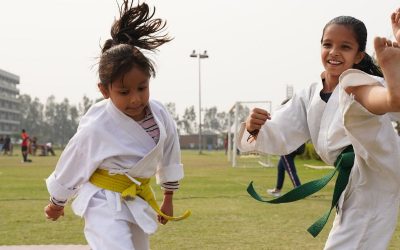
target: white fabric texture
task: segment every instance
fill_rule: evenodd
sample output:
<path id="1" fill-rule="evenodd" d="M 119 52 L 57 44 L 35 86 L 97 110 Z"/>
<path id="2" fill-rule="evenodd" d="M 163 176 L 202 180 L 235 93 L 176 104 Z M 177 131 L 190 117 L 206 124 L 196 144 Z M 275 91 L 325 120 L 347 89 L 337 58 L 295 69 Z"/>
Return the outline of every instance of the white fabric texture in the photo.
<path id="1" fill-rule="evenodd" d="M 85 228 L 84 230 L 85 236 L 92 250 L 145 250 L 149 249 L 149 235 L 143 232 L 143 231 L 137 224 L 121 219 L 117 219 L 112 209 L 110 209 L 105 202 L 107 194 L 103 190 L 96 193 L 92 198 L 88 206 L 85 216 Z"/>
<path id="2" fill-rule="evenodd" d="M 177 181 L 183 178 L 183 167 L 181 163 L 179 140 L 175 123 L 163 105 L 158 102 L 151 100 L 149 106 L 160 129 L 160 139 L 156 145 L 154 141 L 138 123 L 118 110 L 108 98 L 92 106 L 81 120 L 77 132 L 68 143 L 61 156 L 54 171 L 46 181 L 49 194 L 59 200 L 71 198 L 76 192 L 77 196 L 72 205 L 74 212 L 80 216 L 84 216 L 89 204 L 95 195 L 102 190 L 87 181 L 97 168 L 106 169 L 111 173 L 128 175 L 132 177 L 150 178 L 155 175 L 158 184 L 166 182 Z M 105 197 L 103 202 L 108 205 L 103 207 L 113 210 L 115 219 L 120 219 L 135 223 L 147 234 L 153 233 L 157 228 L 157 223 L 155 213 L 151 207 L 139 197 L 129 202 L 121 199 L 120 194 L 104 189 Z"/>
<path id="3" fill-rule="evenodd" d="M 391 118 L 398 117 L 398 113 L 394 114 L 376 115 L 369 112 L 344 91 L 345 87 L 374 84 L 383 84 L 383 79 L 371 76 L 361 71 L 355 70 L 350 70 L 343 73 L 338 84 L 326 105 L 321 99 L 319 94 L 322 89 L 322 83 L 315 84 L 293 96 L 292 100 L 274 113 L 271 120 L 263 126 L 255 142 L 250 143 L 246 141 L 248 133 L 242 123 L 240 138 L 238 143 L 241 150 L 253 150 L 280 155 L 286 154 L 310 138 L 317 152 L 327 164 L 333 164 L 339 153 L 348 145 L 352 144 L 356 155 L 354 164 L 348 184 L 339 201 L 339 209 L 324 249 L 386 249 L 396 226 L 399 203 L 400 177 L 400 146 L 399 139 L 391 123 Z"/>

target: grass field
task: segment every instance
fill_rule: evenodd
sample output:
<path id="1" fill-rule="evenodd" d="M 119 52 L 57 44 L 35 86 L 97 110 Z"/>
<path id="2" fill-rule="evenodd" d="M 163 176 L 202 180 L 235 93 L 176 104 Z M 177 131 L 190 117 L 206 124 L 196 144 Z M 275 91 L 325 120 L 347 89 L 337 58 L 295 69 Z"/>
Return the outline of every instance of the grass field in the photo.
<path id="1" fill-rule="evenodd" d="M 319 236 L 315 239 L 305 230 L 329 208 L 333 182 L 314 196 L 291 204 L 275 205 L 267 205 L 253 200 L 246 192 L 247 185 L 252 179 L 257 190 L 265 195 L 265 190 L 274 186 L 276 177 L 276 168 L 263 168 L 251 157 L 239 159 L 239 168 L 230 167 L 223 152 L 206 152 L 201 155 L 194 151 L 184 151 L 182 158 L 185 170 L 185 177 L 181 184 L 181 190 L 174 196 L 175 213 L 180 214 L 187 209 L 192 209 L 192 216 L 183 221 L 170 223 L 160 227 L 157 233 L 151 236 L 151 249 L 158 249 L 322 249 L 331 225 L 333 216 Z M 86 244 L 82 231 L 83 221 L 72 213 L 69 204 L 66 209 L 66 216 L 57 222 L 47 221 L 44 216 L 43 207 L 47 204 L 48 196 L 44 181 L 53 169 L 58 157 L 32 157 L 33 163 L 21 163 L 21 156 L 0 156 L 0 245 L 39 244 Z M 306 168 L 303 164 L 321 165 L 321 162 L 297 160 L 296 163 L 301 181 L 304 182 L 321 177 L 329 171 Z M 398 225 L 389 249 L 400 249 L 400 227 Z M 152 181 L 158 199 L 161 199 L 161 191 Z M 291 182 L 287 178 L 283 191 L 291 189 Z"/>

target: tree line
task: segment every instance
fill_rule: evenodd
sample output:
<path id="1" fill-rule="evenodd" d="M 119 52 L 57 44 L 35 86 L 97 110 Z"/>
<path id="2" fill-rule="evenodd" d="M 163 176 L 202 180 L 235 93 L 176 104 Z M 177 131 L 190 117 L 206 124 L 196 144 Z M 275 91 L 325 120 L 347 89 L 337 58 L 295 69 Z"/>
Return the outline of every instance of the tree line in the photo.
<path id="1" fill-rule="evenodd" d="M 176 112 L 175 103 L 167 103 L 165 105 L 169 112 L 171 114 L 177 125 L 178 133 L 181 134 L 194 134 L 198 133 L 199 128 L 198 123 L 197 113 L 195 112 L 195 108 L 193 105 L 185 108 L 183 115 L 180 117 Z M 223 111 L 219 112 L 217 107 L 215 106 L 209 108 L 204 108 L 202 111 L 202 128 L 203 132 L 208 130 L 211 131 L 216 131 L 223 132 L 228 130 L 228 112 Z M 239 106 L 238 119 L 243 122 L 250 112 L 250 108 L 240 105 Z M 231 126 L 234 118 L 231 114 Z"/>
<path id="2" fill-rule="evenodd" d="M 25 94 L 19 96 L 21 117 L 20 124 L 21 129 L 26 129 L 31 137 L 36 137 L 39 144 L 49 142 L 62 147 L 66 145 L 69 140 L 75 133 L 80 119 L 93 104 L 101 100 L 92 100 L 85 95 L 77 105 L 71 104 L 68 98 L 64 98 L 61 102 L 57 102 L 54 96 L 48 97 L 44 105 L 37 97 L 33 98 L 29 95 Z M 164 104 L 177 124 L 178 134 L 194 134 L 198 133 L 198 116 L 193 105 L 186 108 L 181 116 L 176 111 L 175 103 L 172 102 Z M 202 109 L 202 128 L 203 132 L 208 130 L 224 132 L 228 130 L 228 112 L 223 111 L 219 112 L 216 106 L 209 108 Z M 239 120 L 244 120 L 250 111 L 247 107 L 239 106 Z M 231 116 L 232 122 L 234 118 Z"/>
<path id="3" fill-rule="evenodd" d="M 94 100 L 90 100 L 87 96 L 83 96 L 82 100 L 77 105 L 71 104 L 68 98 L 64 98 L 61 102 L 57 102 L 54 96 L 48 97 L 44 105 L 38 98 L 33 98 L 26 94 L 19 96 L 21 117 L 20 124 L 21 129 L 26 129 L 31 136 L 37 138 L 39 144 L 49 142 L 62 147 L 66 145 L 69 140 L 76 132 L 80 119 L 92 105 L 102 99 Z M 177 124 L 178 134 L 197 134 L 199 129 L 198 122 L 198 116 L 193 105 L 185 108 L 183 115 L 177 115 L 175 103 L 172 102 L 164 104 Z M 202 129 L 203 133 L 207 131 L 213 131 L 226 132 L 228 129 L 228 112 L 223 111 L 219 112 L 216 106 L 209 108 L 202 109 Z M 239 105 L 239 121 L 244 121 L 250 112 L 249 108 L 245 106 Z M 395 128 L 400 136 L 400 124 L 396 121 Z M 233 124 L 233 116 L 231 116 L 231 124 Z"/>
<path id="4" fill-rule="evenodd" d="M 66 144 L 76 131 L 80 118 L 89 108 L 95 101 L 90 99 L 86 96 L 84 96 L 81 102 L 77 105 L 72 105 L 66 97 L 62 102 L 57 102 L 54 96 L 48 97 L 45 104 L 41 103 L 38 98 L 33 98 L 26 94 L 19 96 L 21 117 L 20 124 L 21 129 L 25 129 L 30 135 L 31 138 L 36 137 L 39 144 L 51 142 L 62 147 Z"/>

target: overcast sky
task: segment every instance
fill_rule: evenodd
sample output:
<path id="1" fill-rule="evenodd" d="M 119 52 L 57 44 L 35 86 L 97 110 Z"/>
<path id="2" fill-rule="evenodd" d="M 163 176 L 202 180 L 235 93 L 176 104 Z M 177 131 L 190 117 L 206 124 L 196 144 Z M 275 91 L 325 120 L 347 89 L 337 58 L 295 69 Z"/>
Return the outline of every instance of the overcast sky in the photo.
<path id="1" fill-rule="evenodd" d="M 185 107 L 193 105 L 198 111 L 198 59 L 188 57 L 194 48 L 198 51 L 207 50 L 210 58 L 201 60 L 202 86 L 202 107 L 217 106 L 219 111 L 226 111 L 237 101 L 272 101 L 274 108 L 286 97 L 286 85 L 293 85 L 295 91 L 305 87 L 317 80 L 323 69 L 320 60 L 320 39 L 324 25 L 332 18 L 339 15 L 351 15 L 363 21 L 368 29 L 367 53 L 373 54 L 372 40 L 374 36 L 391 36 L 390 13 L 400 6 L 400 2 L 393 0 L 312 0 L 281 0 L 277 1 L 263 0 L 156 0 L 146 2 L 156 7 L 156 16 L 168 20 L 168 32 L 176 39 L 161 47 L 155 58 L 157 67 L 157 77 L 151 81 L 151 97 L 164 103 L 175 102 L 178 113 L 182 114 Z M 101 96 L 97 88 L 97 58 L 100 52 L 100 45 L 110 37 L 109 33 L 112 22 L 118 15 L 116 2 L 112 0 L 0 0 L 0 26 L 1 34 L 0 59 L 0 68 L 20 76 L 21 80 L 19 87 L 21 93 L 37 97 L 44 103 L 49 95 L 54 95 L 57 101 L 67 98 L 74 104 L 79 103 L 84 94 L 93 99 Z"/>

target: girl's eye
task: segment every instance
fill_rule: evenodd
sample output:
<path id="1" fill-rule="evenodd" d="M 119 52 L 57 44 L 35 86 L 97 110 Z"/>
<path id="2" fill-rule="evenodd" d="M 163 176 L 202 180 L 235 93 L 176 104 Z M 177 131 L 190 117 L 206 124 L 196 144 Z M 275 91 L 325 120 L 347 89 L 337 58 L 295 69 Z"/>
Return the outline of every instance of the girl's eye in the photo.
<path id="1" fill-rule="evenodd" d="M 118 92 L 122 95 L 126 95 L 130 93 L 127 91 L 120 91 Z"/>
<path id="2" fill-rule="evenodd" d="M 331 44 L 329 43 L 324 43 L 321 45 L 325 48 L 330 48 L 331 46 Z"/>
<path id="3" fill-rule="evenodd" d="M 342 45 L 342 48 L 347 50 L 350 49 L 351 49 L 351 47 L 347 45 Z"/>
<path id="4" fill-rule="evenodd" d="M 143 91 L 147 89 L 149 87 L 146 86 L 144 87 L 139 87 L 138 89 L 139 91 Z"/>

